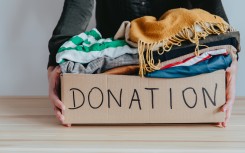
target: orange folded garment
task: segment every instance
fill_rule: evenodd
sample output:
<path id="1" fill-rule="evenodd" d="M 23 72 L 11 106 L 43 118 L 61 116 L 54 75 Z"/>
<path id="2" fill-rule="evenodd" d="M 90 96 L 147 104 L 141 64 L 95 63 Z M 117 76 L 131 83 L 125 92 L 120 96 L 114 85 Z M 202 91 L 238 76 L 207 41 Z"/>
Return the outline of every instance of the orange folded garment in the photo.
<path id="1" fill-rule="evenodd" d="M 138 75 L 139 71 L 139 66 L 137 65 L 132 65 L 128 66 L 125 66 L 114 68 L 104 72 L 106 74 L 122 75 Z"/>

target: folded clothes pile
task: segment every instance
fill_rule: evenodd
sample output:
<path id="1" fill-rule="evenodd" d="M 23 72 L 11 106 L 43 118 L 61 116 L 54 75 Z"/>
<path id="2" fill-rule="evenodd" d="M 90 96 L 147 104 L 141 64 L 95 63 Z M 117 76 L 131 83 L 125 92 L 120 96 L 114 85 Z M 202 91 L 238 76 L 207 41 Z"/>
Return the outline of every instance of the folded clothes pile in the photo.
<path id="1" fill-rule="evenodd" d="M 56 56 L 56 60 L 60 65 L 63 73 L 82 73 L 86 74 L 101 73 L 114 68 L 129 65 L 138 65 L 138 53 L 137 48 L 133 48 L 128 45 L 125 40 L 115 40 L 112 38 L 103 39 L 101 35 L 97 29 L 92 29 L 91 31 L 85 32 L 73 37 L 68 41 L 66 42 L 60 47 Z"/>
<path id="2" fill-rule="evenodd" d="M 137 74 L 148 77 L 167 78 L 174 78 L 187 77 L 211 72 L 222 69 L 226 69 L 230 66 L 232 62 L 237 60 L 240 49 L 240 34 L 221 18 L 200 9 L 189 10 L 180 8 L 171 10 L 162 15 L 158 21 L 155 17 L 146 16 L 130 21 L 124 21 L 113 38 L 103 38 L 97 29 L 93 29 L 75 36 L 61 46 L 56 56 L 56 60 L 60 65 L 63 73 L 77 73 L 92 74 L 96 73 L 119 74 Z"/>

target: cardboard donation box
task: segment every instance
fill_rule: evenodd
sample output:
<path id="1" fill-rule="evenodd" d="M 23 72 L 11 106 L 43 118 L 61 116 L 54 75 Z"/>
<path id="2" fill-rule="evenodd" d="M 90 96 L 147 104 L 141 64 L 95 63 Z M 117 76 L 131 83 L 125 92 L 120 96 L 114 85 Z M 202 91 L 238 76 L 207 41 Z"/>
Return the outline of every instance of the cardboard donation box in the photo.
<path id="1" fill-rule="evenodd" d="M 199 75 L 193 77 L 174 79 L 142 78 L 138 76 L 115 75 L 93 74 L 61 74 L 61 98 L 67 108 L 63 113 L 65 117 L 65 123 L 78 124 L 120 124 L 124 123 L 128 124 L 133 123 L 197 123 L 220 122 L 224 121 L 225 117 L 225 113 L 219 111 L 220 107 L 226 102 L 225 93 L 226 86 L 225 75 L 225 71 L 221 70 L 212 73 Z"/>

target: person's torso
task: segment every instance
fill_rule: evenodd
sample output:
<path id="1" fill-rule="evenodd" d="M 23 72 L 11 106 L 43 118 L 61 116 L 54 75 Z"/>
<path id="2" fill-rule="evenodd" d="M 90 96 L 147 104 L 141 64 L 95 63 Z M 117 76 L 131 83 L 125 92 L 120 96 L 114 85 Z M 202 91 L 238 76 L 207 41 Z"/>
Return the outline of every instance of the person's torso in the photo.
<path id="1" fill-rule="evenodd" d="M 97 0 L 96 3 L 96 15 L 97 29 L 101 32 L 103 37 L 113 37 L 122 22 L 127 20 L 128 21 L 144 16 L 154 16 L 158 18 L 165 12 L 171 9 L 176 8 L 188 8 L 188 9 L 192 8 L 192 6 L 189 0 Z"/>

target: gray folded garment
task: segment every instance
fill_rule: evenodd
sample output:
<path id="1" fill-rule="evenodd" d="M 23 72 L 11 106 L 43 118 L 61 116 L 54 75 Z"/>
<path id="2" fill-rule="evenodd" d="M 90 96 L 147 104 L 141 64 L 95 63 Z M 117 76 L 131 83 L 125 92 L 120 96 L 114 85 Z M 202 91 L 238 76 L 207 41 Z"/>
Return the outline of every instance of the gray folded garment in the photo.
<path id="1" fill-rule="evenodd" d="M 76 73 L 91 74 L 102 73 L 110 69 L 117 67 L 125 66 L 130 65 L 138 65 L 139 63 L 139 59 L 138 54 L 124 54 L 114 59 L 107 56 L 99 58 L 96 59 L 87 64 L 75 63 L 77 62 L 69 61 L 65 62 L 61 64 L 60 65 L 62 73 Z"/>

